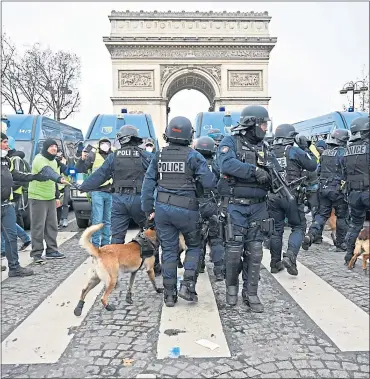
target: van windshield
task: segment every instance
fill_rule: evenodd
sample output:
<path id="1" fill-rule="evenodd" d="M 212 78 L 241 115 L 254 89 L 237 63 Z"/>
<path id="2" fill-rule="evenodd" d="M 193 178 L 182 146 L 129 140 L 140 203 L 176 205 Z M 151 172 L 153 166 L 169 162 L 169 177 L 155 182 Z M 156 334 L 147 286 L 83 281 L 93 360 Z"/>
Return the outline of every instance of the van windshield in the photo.
<path id="1" fill-rule="evenodd" d="M 33 142 L 31 141 L 24 141 L 16 140 L 15 143 L 15 149 L 19 151 L 23 151 L 25 153 L 25 157 L 24 159 L 31 165 L 32 162 L 30 161 L 33 148 Z"/>

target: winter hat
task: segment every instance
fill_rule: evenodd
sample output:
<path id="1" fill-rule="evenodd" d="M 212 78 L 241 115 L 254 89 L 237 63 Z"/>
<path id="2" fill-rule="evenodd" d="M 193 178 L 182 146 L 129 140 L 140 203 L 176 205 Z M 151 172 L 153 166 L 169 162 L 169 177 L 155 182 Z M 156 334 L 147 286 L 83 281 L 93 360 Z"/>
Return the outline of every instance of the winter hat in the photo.
<path id="1" fill-rule="evenodd" d="M 56 141 L 50 138 L 48 139 L 46 139 L 43 144 L 42 153 L 43 153 L 47 152 L 48 148 L 53 145 L 54 145 L 58 146 Z"/>
<path id="2" fill-rule="evenodd" d="M 6 140 L 8 140 L 8 138 L 6 134 L 1 132 L 1 141 Z"/>

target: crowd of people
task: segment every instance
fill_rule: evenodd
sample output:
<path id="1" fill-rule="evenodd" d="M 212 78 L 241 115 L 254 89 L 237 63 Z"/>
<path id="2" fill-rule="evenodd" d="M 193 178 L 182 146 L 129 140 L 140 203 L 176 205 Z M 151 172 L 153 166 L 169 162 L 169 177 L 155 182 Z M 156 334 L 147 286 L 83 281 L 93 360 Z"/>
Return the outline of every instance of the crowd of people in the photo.
<path id="1" fill-rule="evenodd" d="M 243 287 L 241 293 L 243 301 L 254 312 L 263 312 L 264 308 L 258 295 L 263 244 L 270 249 L 271 257 L 270 265 L 271 273 L 276 274 L 285 269 L 291 275 L 298 276 L 297 259 L 300 248 L 308 250 L 312 243 L 321 243 L 324 226 L 334 208 L 337 220 L 336 235 L 333 241 L 336 249 L 345 252 L 344 260 L 347 264 L 352 257 L 356 239 L 364 223 L 369 206 L 369 117 L 359 117 L 351 123 L 351 134 L 346 130 L 334 130 L 326 139 L 314 143 L 298 133 L 291 124 L 282 124 L 276 128 L 274 136 L 266 136 L 267 124 L 270 120 L 267 110 L 260 106 L 248 106 L 242 110 L 239 124 L 232 128 L 231 135 L 223 136 L 219 130 L 212 130 L 208 135 L 193 141 L 194 130 L 190 121 L 185 117 L 175 117 L 167 125 L 164 136 L 166 145 L 156 152 L 154 141 L 139 138 L 136 127 L 124 125 L 117 134 L 118 147 L 114 149 L 109 139 L 102 137 L 95 148 L 85 149 L 76 164 L 76 171 L 89 174 L 82 184 L 76 185 L 77 190 L 90 194 L 92 206 L 91 224 L 104 223 L 104 228 L 93 235 L 92 242 L 96 247 L 112 244 L 124 244 L 131 219 L 143 230 L 149 221 L 154 222 L 162 252 L 161 261 L 156 254 L 155 273 L 163 277 L 165 306 L 174 307 L 179 297 L 191 302 L 198 301 L 196 286 L 198 277 L 205 267 L 205 245 L 208 241 L 215 279 L 226 283 L 226 304 L 237 305 L 239 290 L 239 276 L 242 272 Z M 56 243 L 57 226 L 56 193 L 66 187 L 65 166 L 62 160 L 56 160 L 58 148 L 54 140 L 45 140 L 41 153 L 35 157 L 30 174 L 21 174 L 11 165 L 6 136 L 2 134 L 2 165 L 7 167 L 6 191 L 2 189 L 2 227 L 9 266 L 9 276 L 28 275 L 31 270 L 21 269 L 15 259 L 17 230 L 9 187 L 14 189 L 17 181 L 30 182 L 28 190 L 31 212 L 31 226 L 32 256 L 35 263 L 44 263 L 42 239 L 46 241 L 46 258 L 63 258 Z M 186 248 L 183 280 L 177 289 L 177 269 L 180 265 L 179 233 L 184 237 Z M 284 228 L 287 224 L 291 229 L 286 250 L 282 251 Z M 45 177 L 44 166 L 49 166 L 56 175 Z M 306 218 L 307 208 L 314 220 L 308 229 Z"/>

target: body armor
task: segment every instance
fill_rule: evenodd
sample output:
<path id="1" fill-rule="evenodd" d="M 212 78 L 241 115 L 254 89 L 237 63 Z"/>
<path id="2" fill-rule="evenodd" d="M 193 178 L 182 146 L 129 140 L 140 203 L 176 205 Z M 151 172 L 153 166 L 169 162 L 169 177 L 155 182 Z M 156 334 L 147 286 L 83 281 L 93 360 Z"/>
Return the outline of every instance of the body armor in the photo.
<path id="1" fill-rule="evenodd" d="M 339 180 L 339 181 L 343 179 L 343 175 L 341 165 L 340 167 L 339 160 L 340 152 L 338 147 L 334 147 L 326 150 L 321 154 L 321 160 L 320 181 L 324 181 L 331 182 L 329 181 Z"/>
<path id="2" fill-rule="evenodd" d="M 168 190 L 180 190 L 195 191 L 196 189 L 195 182 L 193 176 L 194 174 L 187 162 L 187 158 L 191 149 L 190 147 L 181 145 L 170 144 L 169 146 L 163 148 L 159 153 L 158 166 L 158 173 L 159 177 L 158 182 L 158 186 L 162 187 Z"/>
<path id="3" fill-rule="evenodd" d="M 144 168 L 142 164 L 142 158 L 139 151 L 139 148 L 133 145 L 128 145 L 123 147 L 115 152 L 114 161 L 114 175 L 113 180 L 115 192 L 119 192 L 123 189 L 129 188 L 132 189 L 136 189 L 136 193 L 140 193 L 142 185 L 146 170 Z"/>
<path id="4" fill-rule="evenodd" d="M 292 147 L 289 145 L 282 145 L 273 145 L 273 150 L 276 156 L 278 162 L 280 166 L 284 171 L 285 173 L 284 177 L 287 183 L 289 183 L 302 177 L 302 170 L 300 166 L 291 159 L 289 157 L 289 149 Z"/>
<path id="5" fill-rule="evenodd" d="M 344 159 L 347 175 L 346 179 L 348 191 L 353 190 L 363 191 L 369 189 L 369 164 L 370 158 L 369 145 L 367 141 L 356 141 L 348 147 L 345 152 Z"/>

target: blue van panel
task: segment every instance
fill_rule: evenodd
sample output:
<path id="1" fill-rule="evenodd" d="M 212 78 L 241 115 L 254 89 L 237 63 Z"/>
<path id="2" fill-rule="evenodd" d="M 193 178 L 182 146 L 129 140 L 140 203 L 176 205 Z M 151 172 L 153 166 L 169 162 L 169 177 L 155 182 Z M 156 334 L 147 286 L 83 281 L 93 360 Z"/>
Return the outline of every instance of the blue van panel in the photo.
<path id="1" fill-rule="evenodd" d="M 365 112 L 341 112 L 333 112 L 322 116 L 291 124 L 294 125 L 297 132 L 306 136 L 309 137 L 317 135 L 322 135 L 331 133 L 335 129 L 345 129 L 349 130 L 351 122 L 354 119 L 368 114 Z"/>
<path id="2" fill-rule="evenodd" d="M 139 136 L 143 138 L 149 137 L 156 139 L 154 127 L 150 115 L 142 114 L 122 114 L 123 118 L 118 120 L 117 115 L 109 114 L 99 115 L 95 116 L 86 134 L 86 140 L 98 140 L 103 137 L 107 137 L 113 140 L 115 139 L 117 133 L 122 126 L 127 125 L 131 125 L 135 126 L 138 130 Z"/>
<path id="3" fill-rule="evenodd" d="M 207 135 L 210 129 L 219 129 L 222 134 L 226 135 L 230 134 L 229 128 L 224 122 L 225 112 L 202 112 L 197 115 L 195 120 L 196 134 L 196 138 Z M 236 126 L 240 119 L 240 112 L 230 112 L 232 126 Z"/>
<path id="4" fill-rule="evenodd" d="M 8 115 L 7 117 L 9 122 L 8 126 L 7 135 L 12 137 L 16 140 L 33 140 L 35 136 L 33 136 L 33 126 L 36 122 L 39 116 L 31 115 Z"/>

